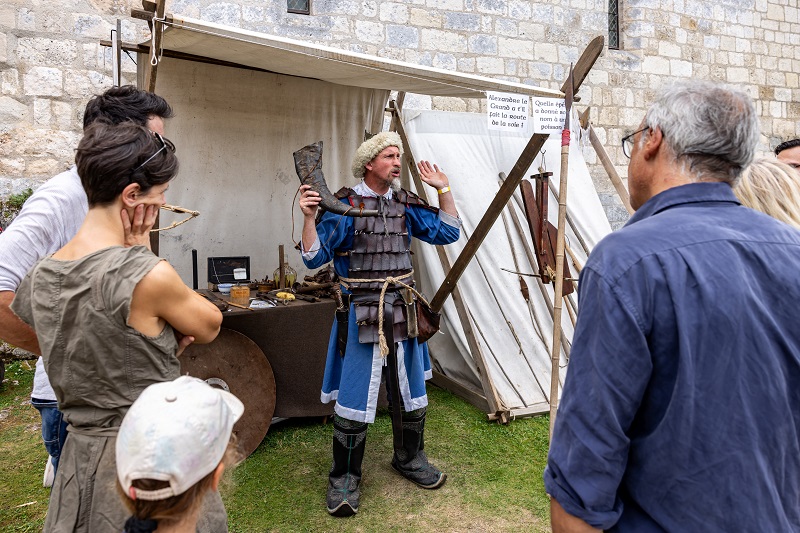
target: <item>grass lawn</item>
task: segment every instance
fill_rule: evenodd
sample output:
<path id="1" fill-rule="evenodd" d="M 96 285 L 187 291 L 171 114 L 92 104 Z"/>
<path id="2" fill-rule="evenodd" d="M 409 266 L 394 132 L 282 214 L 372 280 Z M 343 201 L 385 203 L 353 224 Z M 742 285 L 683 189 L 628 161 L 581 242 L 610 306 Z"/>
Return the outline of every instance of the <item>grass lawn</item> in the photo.
<path id="1" fill-rule="evenodd" d="M 392 444 L 390 418 L 383 410 L 369 430 L 363 472 L 361 508 L 356 516 L 344 519 L 328 517 L 324 503 L 330 457 L 332 426 L 318 418 L 289 420 L 274 425 L 258 449 L 229 475 L 222 491 L 232 532 L 354 531 L 405 531 L 536 532 L 549 530 L 548 499 L 543 489 L 542 472 L 546 461 L 548 417 L 517 420 L 506 426 L 487 422 L 485 415 L 444 390 L 429 385 L 430 410 L 426 424 L 426 452 L 431 460 L 448 474 L 447 483 L 437 491 L 421 490 L 395 473 L 390 466 Z M 46 453 L 41 443 L 39 415 L 29 403 L 34 363 L 22 361 L 6 364 L 6 380 L 0 388 L 0 500 L 0 531 L 41 531 L 49 494 L 41 485 Z"/>

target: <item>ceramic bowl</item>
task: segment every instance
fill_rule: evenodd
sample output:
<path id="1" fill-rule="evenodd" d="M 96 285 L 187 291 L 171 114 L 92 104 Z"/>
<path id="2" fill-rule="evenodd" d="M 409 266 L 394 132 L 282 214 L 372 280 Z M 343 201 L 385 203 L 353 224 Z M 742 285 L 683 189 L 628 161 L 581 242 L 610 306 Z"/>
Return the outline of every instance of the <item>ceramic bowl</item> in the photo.
<path id="1" fill-rule="evenodd" d="M 231 288 L 234 285 L 231 283 L 221 283 L 223 284 L 218 284 L 218 289 L 221 294 L 230 294 Z"/>

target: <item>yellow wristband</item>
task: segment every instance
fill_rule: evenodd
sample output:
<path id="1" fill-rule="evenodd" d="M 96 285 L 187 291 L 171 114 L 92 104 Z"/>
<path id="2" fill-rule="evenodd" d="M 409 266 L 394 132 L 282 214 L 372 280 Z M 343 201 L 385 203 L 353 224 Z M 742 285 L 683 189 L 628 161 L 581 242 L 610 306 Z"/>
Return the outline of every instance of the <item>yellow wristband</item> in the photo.
<path id="1" fill-rule="evenodd" d="M 446 186 L 441 189 L 438 189 L 438 194 L 441 195 L 451 191 L 451 190 L 450 186 Z"/>

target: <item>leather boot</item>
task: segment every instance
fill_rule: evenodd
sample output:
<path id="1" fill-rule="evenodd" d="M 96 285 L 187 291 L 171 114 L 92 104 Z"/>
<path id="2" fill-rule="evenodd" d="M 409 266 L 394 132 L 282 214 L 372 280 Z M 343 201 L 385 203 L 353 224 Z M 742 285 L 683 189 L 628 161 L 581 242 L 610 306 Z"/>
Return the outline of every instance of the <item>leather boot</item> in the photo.
<path id="1" fill-rule="evenodd" d="M 445 483 L 447 475 L 429 462 L 424 451 L 424 428 L 426 413 L 426 408 L 402 413 L 402 447 L 395 446 L 394 455 L 392 461 L 392 467 L 407 479 L 426 489 L 437 489 Z"/>
<path id="2" fill-rule="evenodd" d="M 334 423 L 333 448 L 333 463 L 329 476 L 329 483 L 326 500 L 328 512 L 334 516 L 344 517 L 354 515 L 359 507 L 361 470 L 365 447 L 367 430 L 367 424 L 352 421 L 336 416 Z"/>

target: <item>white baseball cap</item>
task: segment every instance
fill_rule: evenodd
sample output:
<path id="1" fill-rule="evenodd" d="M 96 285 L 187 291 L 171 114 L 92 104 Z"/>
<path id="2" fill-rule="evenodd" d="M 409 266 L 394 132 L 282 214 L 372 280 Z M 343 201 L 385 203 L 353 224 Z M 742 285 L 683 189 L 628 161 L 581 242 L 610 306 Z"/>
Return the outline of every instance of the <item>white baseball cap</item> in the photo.
<path id="1" fill-rule="evenodd" d="M 132 405 L 123 420 L 116 440 L 116 458 L 118 479 L 125 493 L 132 499 L 161 500 L 183 493 L 215 469 L 225 454 L 233 427 L 244 411 L 243 403 L 231 393 L 212 387 L 202 380 L 188 376 L 182 376 L 173 381 L 153 384 L 147 387 Z M 149 491 L 132 487 L 132 482 L 139 479 L 151 479 L 169 482 L 170 487 Z"/>

